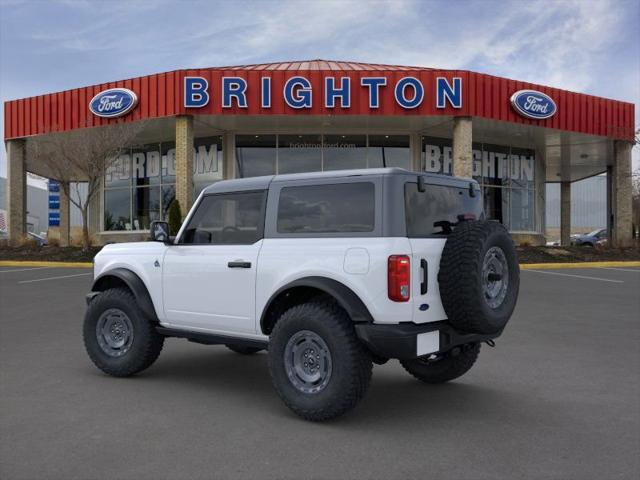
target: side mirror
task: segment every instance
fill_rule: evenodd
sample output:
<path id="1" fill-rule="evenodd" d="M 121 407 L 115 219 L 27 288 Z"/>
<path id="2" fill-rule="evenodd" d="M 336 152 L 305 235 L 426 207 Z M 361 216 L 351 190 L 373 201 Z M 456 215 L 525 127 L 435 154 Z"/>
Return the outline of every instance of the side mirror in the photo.
<path id="1" fill-rule="evenodd" d="M 150 226 L 150 239 L 153 241 L 157 241 L 167 243 L 170 241 L 169 226 L 167 222 L 161 221 L 153 221 Z"/>

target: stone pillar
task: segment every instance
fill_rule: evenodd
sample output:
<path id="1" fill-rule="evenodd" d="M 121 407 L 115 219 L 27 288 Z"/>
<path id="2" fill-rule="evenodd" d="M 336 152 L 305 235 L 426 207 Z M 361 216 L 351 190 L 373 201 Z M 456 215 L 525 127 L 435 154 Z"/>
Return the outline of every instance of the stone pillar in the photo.
<path id="1" fill-rule="evenodd" d="M 560 185 L 560 229 L 560 244 L 563 246 L 570 246 L 571 224 L 571 181 L 563 181 Z"/>
<path id="2" fill-rule="evenodd" d="M 194 156 L 194 137 L 193 116 L 177 116 L 175 125 L 176 163 L 176 198 L 179 202 L 183 221 L 186 216 L 193 203 L 193 178 Z"/>
<path id="3" fill-rule="evenodd" d="M 419 133 L 415 133 L 410 136 L 411 170 L 418 172 L 424 172 L 424 166 L 422 163 L 422 137 Z"/>
<path id="4" fill-rule="evenodd" d="M 631 152 L 632 150 L 632 142 L 616 141 L 614 149 L 615 153 L 614 164 L 611 170 L 612 175 L 611 182 L 611 205 L 612 227 L 609 233 L 610 245 L 618 247 L 623 247 L 630 246 L 632 242 L 632 160 Z"/>
<path id="5" fill-rule="evenodd" d="M 223 179 L 232 179 L 236 178 L 236 170 L 235 147 L 235 135 L 230 133 L 225 133 L 223 136 L 222 151 L 223 155 L 222 176 Z"/>
<path id="6" fill-rule="evenodd" d="M 473 173 L 472 138 L 472 121 L 471 117 L 454 117 L 453 136 L 453 153 L 452 151 L 453 175 L 457 176 L 472 178 Z"/>
<path id="7" fill-rule="evenodd" d="M 68 193 L 70 186 L 67 181 L 65 186 L 61 181 L 60 184 L 60 212 L 59 235 L 60 246 L 65 247 L 70 246 L 70 204 L 69 197 L 66 192 Z"/>
<path id="8" fill-rule="evenodd" d="M 18 139 L 6 141 L 7 153 L 7 217 L 9 241 L 11 245 L 17 245 L 24 239 L 27 231 L 26 224 L 26 216 L 27 188 L 26 179 L 25 156 L 26 145 L 24 140 Z"/>

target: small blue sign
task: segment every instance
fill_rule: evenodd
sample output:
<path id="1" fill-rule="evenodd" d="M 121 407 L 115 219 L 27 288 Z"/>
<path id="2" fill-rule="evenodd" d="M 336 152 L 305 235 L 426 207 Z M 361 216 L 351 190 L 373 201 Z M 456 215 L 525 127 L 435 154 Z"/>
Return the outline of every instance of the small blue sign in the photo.
<path id="1" fill-rule="evenodd" d="M 511 97 L 511 103 L 514 109 L 522 116 L 527 118 L 540 120 L 552 117 L 557 112 L 557 107 L 553 99 L 544 93 L 532 90 L 521 90 L 515 92 Z"/>
<path id="2" fill-rule="evenodd" d="M 60 213 L 58 212 L 49 212 L 49 216 L 48 221 L 50 227 L 55 227 L 60 225 Z"/>
<path id="3" fill-rule="evenodd" d="M 50 198 L 48 203 L 50 211 L 51 210 L 59 210 L 60 208 L 60 199 L 52 199 Z"/>
<path id="4" fill-rule="evenodd" d="M 58 182 L 51 180 L 50 180 L 48 184 L 48 188 L 49 192 L 54 193 L 60 192 L 60 185 Z"/>
<path id="5" fill-rule="evenodd" d="M 89 108 L 94 115 L 105 118 L 113 118 L 122 116 L 134 109 L 138 101 L 137 95 L 131 90 L 123 88 L 112 88 L 101 92 L 92 98 L 89 104 Z"/>

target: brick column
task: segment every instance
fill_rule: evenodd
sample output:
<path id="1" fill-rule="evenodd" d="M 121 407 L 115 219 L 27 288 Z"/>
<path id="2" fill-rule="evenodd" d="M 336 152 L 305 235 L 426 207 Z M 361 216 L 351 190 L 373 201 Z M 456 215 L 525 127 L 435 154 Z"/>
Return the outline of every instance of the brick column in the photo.
<path id="1" fill-rule="evenodd" d="M 223 152 L 222 179 L 232 179 L 236 178 L 236 170 L 235 147 L 235 135 L 230 133 L 224 133 L 223 137 L 222 154 Z"/>
<path id="2" fill-rule="evenodd" d="M 471 178 L 473 174 L 472 139 L 472 121 L 471 117 L 455 117 L 453 129 L 453 153 L 452 151 L 453 175 L 456 176 L 467 177 Z"/>
<path id="3" fill-rule="evenodd" d="M 570 246 L 571 224 L 571 182 L 565 181 L 561 182 L 560 199 L 560 244 L 564 246 Z"/>
<path id="4" fill-rule="evenodd" d="M 411 166 L 411 170 L 418 172 L 424 172 L 424 167 L 422 164 L 422 136 L 418 133 L 413 133 L 410 137 Z"/>
<path id="5" fill-rule="evenodd" d="M 175 125 L 176 161 L 176 198 L 179 202 L 183 220 L 186 216 L 193 203 L 193 178 L 194 156 L 194 139 L 193 116 L 177 116 Z"/>
<path id="6" fill-rule="evenodd" d="M 611 230 L 609 234 L 611 246 L 622 247 L 630 246 L 632 242 L 632 156 L 631 157 L 632 146 L 632 142 L 615 141 L 615 162 L 611 171 L 612 178 L 611 179 Z"/>
<path id="7" fill-rule="evenodd" d="M 25 158 L 25 151 L 26 147 L 24 139 L 10 140 L 6 142 L 7 154 L 7 217 L 9 241 L 12 245 L 19 244 L 24 238 L 27 232 L 26 223 L 26 211 L 27 192 Z"/>
<path id="8" fill-rule="evenodd" d="M 61 181 L 60 184 L 60 212 L 59 235 L 60 246 L 66 247 L 70 245 L 70 203 L 69 198 L 65 190 L 68 192 L 70 187 L 67 181 L 65 186 Z"/>

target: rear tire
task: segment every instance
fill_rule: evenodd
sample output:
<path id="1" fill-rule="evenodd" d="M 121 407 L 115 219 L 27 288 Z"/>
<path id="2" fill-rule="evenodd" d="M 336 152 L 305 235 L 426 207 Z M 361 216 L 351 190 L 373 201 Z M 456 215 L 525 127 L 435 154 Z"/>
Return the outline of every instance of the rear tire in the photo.
<path id="1" fill-rule="evenodd" d="M 92 300 L 86 311 L 83 328 L 83 337 L 86 350 L 93 363 L 103 372 L 116 377 L 127 377 L 140 372 L 152 365 L 158 357 L 163 347 L 164 337 L 157 333 L 154 323 L 149 319 L 145 315 L 137 305 L 135 297 L 128 289 L 115 288 L 104 291 Z"/>
<path id="2" fill-rule="evenodd" d="M 269 368 L 274 386 L 279 396 L 292 411 L 306 420 L 323 421 L 338 417 L 351 409 L 362 399 L 368 388 L 372 372 L 372 360 L 357 338 L 352 322 L 344 310 L 331 301 L 319 301 L 295 306 L 285 312 L 278 320 L 270 336 L 269 355 Z"/>
<path id="3" fill-rule="evenodd" d="M 408 360 L 401 360 L 400 362 L 406 371 L 416 378 L 426 383 L 433 384 L 443 383 L 452 380 L 461 376 L 471 369 L 475 362 L 479 354 L 480 348 L 480 343 L 463 345 L 458 352 L 451 352 L 446 354 L 441 358 L 429 360 L 429 356 Z"/>
<path id="4" fill-rule="evenodd" d="M 244 355 L 250 355 L 254 354 L 263 350 L 262 348 L 255 347 L 251 347 L 239 345 L 230 344 L 226 344 L 226 347 L 230 350 L 236 353 Z"/>

